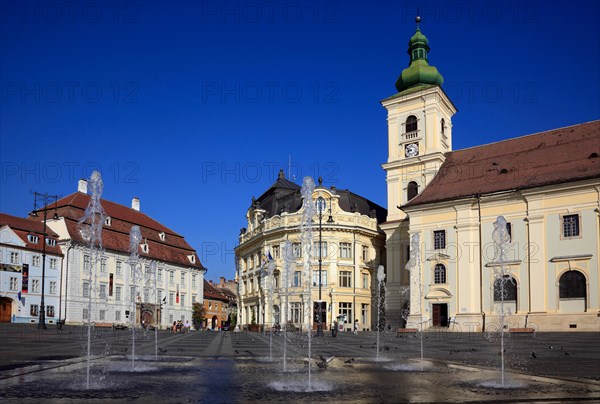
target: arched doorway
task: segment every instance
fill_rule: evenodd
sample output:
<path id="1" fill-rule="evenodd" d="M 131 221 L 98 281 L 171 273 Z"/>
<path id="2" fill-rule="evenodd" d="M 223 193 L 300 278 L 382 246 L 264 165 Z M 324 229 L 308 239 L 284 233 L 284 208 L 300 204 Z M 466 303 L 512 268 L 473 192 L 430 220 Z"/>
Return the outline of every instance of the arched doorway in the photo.
<path id="1" fill-rule="evenodd" d="M 12 299 L 5 297 L 1 297 L 0 300 L 0 323 L 9 323 L 11 322 L 12 310 Z"/>
<path id="2" fill-rule="evenodd" d="M 569 270 L 560 277 L 559 284 L 559 299 L 560 311 L 564 313 L 580 313 L 586 311 L 586 302 L 587 298 L 586 285 L 586 278 L 582 272 L 575 270 Z"/>
<path id="3" fill-rule="evenodd" d="M 212 317 L 211 324 L 211 329 L 213 330 L 217 329 L 217 323 L 218 319 L 216 315 Z"/>

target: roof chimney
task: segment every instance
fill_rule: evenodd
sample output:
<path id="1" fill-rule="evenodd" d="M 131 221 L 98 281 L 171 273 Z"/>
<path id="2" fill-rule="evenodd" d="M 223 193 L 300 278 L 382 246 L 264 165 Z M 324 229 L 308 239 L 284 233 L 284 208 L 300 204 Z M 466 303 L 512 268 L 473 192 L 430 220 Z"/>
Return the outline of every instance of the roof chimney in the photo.
<path id="1" fill-rule="evenodd" d="M 140 201 L 138 197 L 134 197 L 132 200 L 131 208 L 137 211 L 140 211 Z"/>
<path id="2" fill-rule="evenodd" d="M 87 194 L 87 181 L 84 179 L 80 179 L 78 182 L 78 186 L 77 191 L 82 193 Z"/>
<path id="3" fill-rule="evenodd" d="M 220 286 L 223 287 L 225 286 L 226 282 L 225 277 L 221 276 L 220 279 Z"/>

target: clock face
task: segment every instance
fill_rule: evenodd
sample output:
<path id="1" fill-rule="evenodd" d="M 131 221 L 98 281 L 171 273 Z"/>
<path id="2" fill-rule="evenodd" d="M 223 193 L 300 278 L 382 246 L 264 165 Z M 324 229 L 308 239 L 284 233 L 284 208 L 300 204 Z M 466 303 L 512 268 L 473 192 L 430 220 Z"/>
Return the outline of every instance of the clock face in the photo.
<path id="1" fill-rule="evenodd" d="M 419 154 L 419 150 L 418 143 L 411 143 L 405 145 L 405 156 L 408 157 L 413 157 L 418 155 Z"/>

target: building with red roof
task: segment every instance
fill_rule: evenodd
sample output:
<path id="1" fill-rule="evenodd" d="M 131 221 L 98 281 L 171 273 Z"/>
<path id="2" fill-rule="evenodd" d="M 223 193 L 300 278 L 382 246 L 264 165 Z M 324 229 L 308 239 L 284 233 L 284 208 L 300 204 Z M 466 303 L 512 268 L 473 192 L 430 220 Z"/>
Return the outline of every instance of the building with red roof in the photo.
<path id="1" fill-rule="evenodd" d="M 47 227 L 45 234 L 43 223 L 0 213 L 0 322 L 33 323 L 38 323 L 41 306 L 42 281 L 44 284 L 44 294 L 46 322 L 53 325 L 59 317 L 60 307 L 60 291 L 63 254 L 58 242 L 58 234 Z M 42 267 L 45 252 L 45 274 L 42 278 Z"/>
<path id="2" fill-rule="evenodd" d="M 414 328 L 427 327 L 436 328 L 452 326 L 467 331 L 523 329 L 549 331 L 597 331 L 600 308 L 600 275 L 599 271 L 600 237 L 600 121 L 588 122 L 460 150 L 452 150 L 452 118 L 457 110 L 441 87 L 441 75 L 428 64 L 429 42 L 418 27 L 409 44 L 410 66 L 404 70 L 396 85 L 398 93 L 382 101 L 388 113 L 388 159 L 385 164 L 388 198 L 388 218 L 381 226 L 386 233 L 388 289 L 386 321 L 393 326 Z"/>
<path id="3" fill-rule="evenodd" d="M 59 200 L 51 206 L 59 216 L 59 220 L 48 220 L 48 226 L 58 234 L 60 246 L 66 258 L 62 269 L 61 318 L 68 323 L 81 323 L 90 316 L 88 304 L 91 295 L 93 303 L 91 318 L 97 324 L 110 325 L 130 322 L 132 318 L 132 309 L 135 305 L 135 324 L 157 325 L 166 326 L 177 320 L 192 320 L 192 303 L 202 303 L 205 268 L 201 263 L 195 250 L 186 242 L 184 237 L 140 211 L 140 199 L 133 198 L 131 207 L 102 199 L 101 203 L 105 216 L 101 231 L 103 252 L 98 262 L 92 262 L 88 240 L 79 223 L 91 199 L 87 189 L 87 181 L 79 180 L 78 191 Z M 139 248 L 139 265 L 134 273 L 130 264 L 130 231 L 134 225 L 139 226 L 142 238 Z"/>

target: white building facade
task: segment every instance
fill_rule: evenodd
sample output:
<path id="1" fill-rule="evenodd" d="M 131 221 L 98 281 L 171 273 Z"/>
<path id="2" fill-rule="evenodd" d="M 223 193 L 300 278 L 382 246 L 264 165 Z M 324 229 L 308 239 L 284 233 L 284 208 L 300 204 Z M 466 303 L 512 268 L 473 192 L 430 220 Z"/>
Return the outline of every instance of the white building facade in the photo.
<path id="1" fill-rule="evenodd" d="M 58 243 L 58 234 L 47 228 L 45 238 L 43 231 L 43 223 L 4 214 L 0 214 L 0 322 L 25 323 L 39 323 L 43 283 L 45 314 L 46 324 L 55 324 L 59 318 L 60 300 L 61 270 L 63 255 Z M 45 268 L 43 268 L 44 244 L 45 242 Z"/>
<path id="2" fill-rule="evenodd" d="M 87 194 L 87 184 L 85 180 L 80 180 L 77 192 L 57 201 L 58 220 L 49 220 L 48 224 L 60 237 L 59 243 L 65 257 L 62 269 L 61 317 L 67 323 L 77 324 L 85 322 L 89 318 L 98 325 L 129 324 L 135 319 L 135 325 L 159 325 L 163 328 L 178 320 L 192 320 L 192 303 L 203 303 L 203 289 L 205 269 L 200 262 L 195 250 L 178 234 L 141 212 L 139 198 L 133 199 L 131 208 L 104 200 L 100 201 L 106 214 L 102 232 L 103 252 L 100 258 L 94 263 L 87 243 L 81 232 L 78 220 L 82 217 L 90 198 Z M 140 226 L 142 238 L 138 251 L 139 259 L 136 265 L 132 265 L 129 238 L 132 225 Z M 89 309 L 90 296 L 92 300 L 92 313 Z"/>

